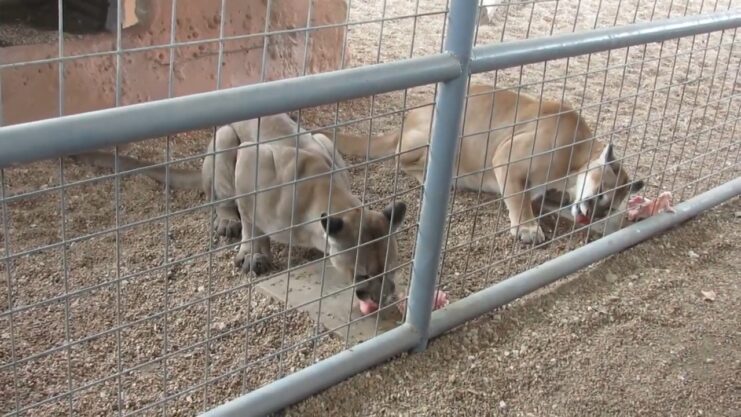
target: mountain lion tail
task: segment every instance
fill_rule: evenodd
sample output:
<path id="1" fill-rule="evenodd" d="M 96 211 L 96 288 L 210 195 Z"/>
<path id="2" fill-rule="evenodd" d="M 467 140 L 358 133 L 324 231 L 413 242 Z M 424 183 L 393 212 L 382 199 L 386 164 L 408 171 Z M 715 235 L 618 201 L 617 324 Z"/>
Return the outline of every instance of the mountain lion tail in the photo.
<path id="1" fill-rule="evenodd" d="M 396 153 L 399 140 L 400 131 L 395 131 L 373 137 L 369 137 L 365 135 L 357 135 L 342 133 L 333 129 L 326 129 L 320 132 L 325 135 L 333 141 L 341 153 L 346 155 L 376 158 L 392 155 Z"/>
<path id="2" fill-rule="evenodd" d="M 173 168 L 169 167 L 169 176 L 166 174 L 166 166 L 157 166 L 140 171 L 141 174 L 151 178 L 160 183 L 164 184 L 168 182 L 169 187 L 173 189 L 201 189 L 201 173 L 193 170 Z M 111 153 L 95 151 L 69 156 L 72 160 L 101 168 L 111 169 L 115 169 L 115 155 Z M 146 168 L 152 164 L 128 156 L 118 155 L 119 171 L 127 171 L 140 168 Z"/>

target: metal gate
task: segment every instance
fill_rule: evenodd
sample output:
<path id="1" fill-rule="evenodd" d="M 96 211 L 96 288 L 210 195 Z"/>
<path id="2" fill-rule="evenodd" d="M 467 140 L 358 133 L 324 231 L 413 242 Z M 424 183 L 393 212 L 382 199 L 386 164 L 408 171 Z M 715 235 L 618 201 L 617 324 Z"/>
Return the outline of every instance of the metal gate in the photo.
<path id="1" fill-rule="evenodd" d="M 210 416 L 261 416 L 281 409 L 405 351 L 423 352 L 430 339 L 606 257 L 645 240 L 741 193 L 738 158 L 741 145 L 736 128 L 741 101 L 738 79 L 740 60 L 736 32 L 741 23 L 741 12 L 735 7 L 706 13 L 479 46 L 473 46 L 481 6 L 472 1 L 452 1 L 445 10 L 444 45 L 440 53 L 73 115 L 0 127 L 0 166 L 2 170 L 3 270 L 6 296 L 0 307 L 3 335 L 0 347 L 0 381 L 6 385 L 2 413 L 9 416 L 42 411 L 56 404 L 71 415 L 79 413 L 77 398 L 87 391 L 110 391 L 111 414 L 137 415 L 149 412 L 176 414 L 165 406 L 174 403 L 199 403 L 194 408 Z M 340 351 L 320 360 L 315 349 L 298 369 L 285 369 L 280 359 L 298 345 L 314 346 L 337 331 L 310 324 L 311 333 L 297 336 L 298 342 L 287 341 L 284 329 L 278 349 L 251 361 L 246 349 L 259 349 L 259 326 L 271 326 L 271 320 L 286 320 L 306 305 L 283 306 L 269 315 L 253 320 L 248 313 L 237 313 L 231 325 L 219 322 L 220 309 L 233 291 L 251 291 L 257 280 L 230 285 L 212 278 L 217 248 L 197 248 L 173 261 L 169 256 L 179 250 L 169 230 L 179 216 L 207 209 L 209 226 L 215 202 L 175 208 L 165 196 L 165 212 L 142 220 L 124 219 L 121 207 L 124 178 L 117 165 L 114 174 L 69 182 L 64 179 L 65 162 L 60 159 L 58 184 L 18 191 L 9 171 L 30 163 L 176 133 L 423 86 L 437 84 L 424 184 L 407 188 L 406 195 L 420 195 L 420 213 L 398 232 L 414 233 L 413 256 L 406 264 L 412 271 L 403 323 L 353 346 L 348 339 Z M 654 216 L 586 244 L 587 228 L 569 224 L 567 232 L 552 239 L 569 238 L 562 254 L 549 260 L 539 259 L 536 250 L 549 242 L 516 249 L 491 243 L 481 251 L 509 250 L 501 263 L 483 259 L 484 267 L 467 267 L 462 275 L 487 274 L 496 265 L 505 279 L 471 293 L 433 313 L 436 291 L 460 275 L 460 271 L 445 271 L 446 259 L 458 250 L 475 252 L 471 245 L 491 239 L 474 225 L 467 241 L 458 246 L 447 236 L 457 216 L 504 206 L 500 198 L 483 203 L 477 195 L 475 207 L 459 207 L 455 185 L 461 179 L 455 169 L 469 84 L 474 75 L 526 66 L 566 59 L 566 74 L 554 79 L 566 85 L 569 58 L 591 58 L 592 54 L 643 46 L 660 44 L 659 59 L 630 62 L 626 51 L 624 64 L 612 66 L 609 56 L 598 76 L 606 77 L 610 67 L 624 77 L 627 67 L 641 65 L 637 92 L 624 97 L 622 85 L 615 102 L 652 100 L 643 124 L 631 114 L 628 126 L 612 126 L 595 139 L 612 143 L 635 129 L 644 129 L 635 157 L 664 146 L 671 157 L 631 174 L 649 183 L 659 175 L 661 186 L 683 196 L 674 213 Z M 208 280 L 197 283 L 196 297 L 177 306 L 174 297 L 142 319 L 127 321 L 121 305 L 127 291 L 150 274 L 170 274 L 169 270 L 199 257 L 207 256 Z M 71 187 L 90 185 L 107 179 L 115 188 L 115 221 L 102 231 L 71 237 L 67 228 L 69 209 L 79 203 L 66 195 Z M 114 278 L 74 289 L 73 245 L 108 233 L 113 237 L 115 265 Z M 61 235 L 55 241 L 24 244 L 17 223 L 25 200 L 60 194 Z M 132 273 L 121 266 L 128 259 L 122 251 L 127 232 L 154 222 L 165 224 L 164 259 L 158 266 Z M 37 271 L 36 278 L 25 276 L 20 263 L 36 254 L 61 249 L 63 262 L 59 291 L 24 299 L 22 287 L 29 279 L 51 279 Z M 122 339 L 147 320 L 165 325 L 165 348 L 128 367 Z M 98 371 L 99 378 L 77 381 L 74 367 L 85 366 L 75 358 L 86 344 L 109 337 L 114 348 L 109 368 Z M 127 406 L 127 377 L 153 367 L 164 388 L 144 403 Z M 85 314 L 112 314 L 105 325 L 88 334 L 76 335 L 71 322 L 80 318 L 77 303 L 92 303 L 83 296 L 110 289 L 110 297 Z M 189 345 L 175 347 L 178 313 L 202 302 L 206 318 Z M 62 335 L 38 350 L 26 349 L 25 316 L 38 309 L 47 318 L 47 331 Z M 59 389 L 35 391 L 23 384 L 47 358 L 62 375 Z M 203 374 L 172 388 L 173 360 L 197 351 L 206 356 L 191 363 Z M 244 384 L 244 373 L 277 359 L 281 378 L 254 389 Z M 213 352 L 230 335 L 246 348 L 228 371 L 216 372 L 213 367 L 222 357 Z M 703 55 L 698 78 L 675 74 L 676 62 Z M 211 398 L 221 382 L 235 376 L 242 381 L 228 402 Z M 672 136 L 651 149 L 645 142 L 647 125 L 659 123 L 658 136 Z M 654 98 L 660 95 L 681 104 L 667 116 L 667 103 L 652 115 Z M 516 253 L 530 257 L 523 272 L 512 271 L 506 264 Z M 678 183 L 664 178 L 696 163 L 698 171 Z M 665 87 L 657 87 L 663 59 L 670 59 L 672 71 Z M 510 226 L 497 222 L 477 226 L 506 236 Z M 642 79 L 644 66 L 656 65 L 654 79 Z M 397 195 L 367 200 L 363 190 L 363 208 Z M 602 96 L 592 107 L 606 109 L 611 100 Z M 0 71 L 30 63 L 0 63 Z M 177 284 L 164 277 L 165 295 Z M 333 294 L 322 293 L 304 304 L 321 301 Z M 352 167 L 363 170 L 371 162 L 369 157 Z M 172 173 L 168 138 L 165 165 Z M 43 63 L 79 59 L 58 57 L 39 61 Z M 349 317 L 339 319 L 348 327 L 359 319 Z M 289 259 L 286 274 L 299 270 Z M 705 61 L 709 49 L 715 54 L 714 63 Z M 395 165 L 394 185 L 403 176 Z M 577 111 L 586 112 L 589 106 L 582 102 Z M 625 215 L 624 208 L 613 213 L 616 218 Z M 401 156 L 398 152 L 385 158 L 390 161 Z M 694 141 L 691 152 L 684 152 L 688 143 Z M 296 188 L 299 178 L 286 185 Z M 347 127 L 336 120 L 332 127 Z M 218 41 L 224 45 L 223 27 Z M 539 218 L 559 213 L 540 213 Z M 343 171 L 334 165 L 332 174 Z M 142 168 L 127 173 L 144 173 Z"/>

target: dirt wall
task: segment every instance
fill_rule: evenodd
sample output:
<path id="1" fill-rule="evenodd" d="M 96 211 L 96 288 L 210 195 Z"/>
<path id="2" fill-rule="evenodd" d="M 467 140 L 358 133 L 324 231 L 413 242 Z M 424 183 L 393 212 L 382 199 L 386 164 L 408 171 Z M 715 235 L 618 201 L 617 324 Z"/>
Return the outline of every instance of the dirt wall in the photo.
<path id="1" fill-rule="evenodd" d="M 171 42 L 172 8 L 171 0 L 148 2 L 147 20 L 122 32 L 120 59 L 116 53 L 116 34 L 106 33 L 65 39 L 63 55 L 67 57 L 94 54 L 88 57 L 68 60 L 63 63 L 64 82 L 60 84 L 58 63 L 44 61 L 59 57 L 59 45 L 55 40 L 46 44 L 0 47 L 0 65 L 36 61 L 40 63 L 5 68 L 0 71 L 2 86 L 2 120 L 5 125 L 42 119 L 59 115 L 59 92 L 63 88 L 63 115 L 112 107 L 116 104 L 116 84 L 120 82 L 119 105 L 144 102 L 168 97 L 171 79 L 173 96 L 180 96 L 222 88 L 254 83 L 262 80 L 273 80 L 339 69 L 345 28 L 333 27 L 311 31 L 307 40 L 304 32 L 290 30 L 307 26 L 314 27 L 345 22 L 347 7 L 345 0 L 275 0 L 271 2 L 268 31 L 282 33 L 269 36 L 264 53 L 265 36 L 258 35 L 266 30 L 266 1 L 252 0 L 226 3 L 224 36 L 231 39 L 224 42 L 220 77 L 218 73 L 220 42 L 207 40 L 218 38 L 221 24 L 220 1 L 205 0 L 180 2 L 175 13 L 175 50 L 172 71 L 170 49 L 166 46 Z M 151 46 L 156 48 L 136 51 Z"/>

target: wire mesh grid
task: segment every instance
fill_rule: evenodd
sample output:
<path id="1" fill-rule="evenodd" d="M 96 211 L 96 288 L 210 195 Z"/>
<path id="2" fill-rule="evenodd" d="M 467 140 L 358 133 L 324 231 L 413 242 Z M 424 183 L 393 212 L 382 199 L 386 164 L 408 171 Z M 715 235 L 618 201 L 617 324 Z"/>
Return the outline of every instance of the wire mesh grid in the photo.
<path id="1" fill-rule="evenodd" d="M 614 145 L 618 171 L 624 171 L 632 181 L 641 181 L 646 185 L 639 193 L 654 200 L 663 191 L 671 191 L 675 204 L 738 176 L 739 144 L 737 140 L 738 96 L 738 74 L 741 61 L 735 30 L 726 31 L 540 63 L 474 76 L 472 82 L 492 86 L 499 95 L 511 93 L 513 103 L 525 102 L 524 115 L 508 114 L 488 130 L 464 127 L 462 140 L 478 141 L 477 148 L 488 149 L 487 160 L 479 154 L 483 169 L 460 168 L 454 175 L 455 186 L 450 204 L 444 258 L 438 286 L 450 292 L 467 294 L 487 287 L 496 282 L 533 267 L 600 236 L 603 229 L 574 223 L 557 206 L 568 206 L 567 194 L 556 193 L 543 197 L 556 200 L 545 204 L 534 196 L 540 187 L 531 184 L 513 195 L 533 199 L 535 218 L 545 233 L 545 242 L 523 244 L 510 236 L 513 229 L 504 198 L 485 192 L 487 182 L 498 186 L 491 172 L 493 147 L 514 132 L 537 128 L 539 122 L 547 125 L 555 113 L 559 117 L 556 126 L 573 110 L 592 131 L 590 138 Z M 708 2 L 678 5 L 656 2 L 647 7 L 634 9 L 633 20 L 640 13 L 649 20 L 662 16 L 721 10 L 732 7 L 731 3 Z M 619 12 L 601 14 L 604 4 L 584 4 L 588 8 L 596 8 L 596 14 L 589 14 L 594 29 L 607 18 L 617 24 Z M 541 151 L 507 159 L 507 164 L 527 163 L 529 169 L 537 157 L 552 156 L 552 151 Z M 612 207 L 607 217 L 628 225 L 626 205 Z M 545 19 L 548 33 L 554 30 L 558 8 L 554 7 Z M 469 100 L 492 96 L 490 92 L 469 92 Z M 574 134 L 573 141 L 590 144 L 587 154 L 592 150 L 592 141 Z M 568 158 L 573 160 L 575 152 L 570 145 L 559 149 L 569 149 Z M 540 134 L 554 141 L 552 131 L 547 130 Z M 574 27 L 583 19 L 578 12 L 573 19 Z M 625 8 L 628 3 L 621 2 L 609 6 Z M 472 191 L 465 185 L 473 183 L 478 190 Z M 616 187 L 605 187 L 601 193 L 608 193 Z M 559 177 L 548 174 L 554 185 Z M 556 104 L 556 112 L 544 110 Z"/>
<path id="2" fill-rule="evenodd" d="M 161 188 L 135 174 L 149 171 L 115 166 L 112 173 L 78 167 L 66 159 L 3 170 L 3 267 L 4 287 L 3 302 L 3 352 L 3 413 L 178 414 L 207 409 L 240 392 L 245 392 L 349 346 L 332 334 L 339 329 L 328 329 L 298 309 L 276 301 L 254 289 L 259 278 L 241 276 L 231 265 L 235 243 L 217 248 L 211 222 L 217 204 L 202 201 L 196 191 L 172 191 L 167 180 Z M 223 0 L 213 22 L 196 22 L 177 1 L 157 5 L 161 20 L 170 24 L 170 30 L 152 37 L 151 45 L 138 45 L 131 33 L 115 32 L 111 40 L 115 48 L 107 50 L 95 45 L 65 47 L 70 37 L 56 36 L 57 53 L 47 58 L 34 53 L 19 60 L 5 59 L 0 63 L 6 79 L 26 69 L 52 65 L 58 76 L 56 116 L 80 111 L 65 93 L 77 62 L 97 59 L 111 64 L 112 102 L 100 107 L 198 92 L 181 81 L 189 61 L 214 61 L 209 90 L 234 85 L 234 69 L 228 68 L 230 46 L 241 52 L 256 50 L 260 55 L 253 82 L 304 74 L 316 70 L 310 52 L 326 18 L 328 5 L 313 11 L 314 2 L 307 2 L 302 24 L 295 28 L 280 14 L 294 4 L 268 0 L 259 28 L 229 28 L 236 3 Z M 152 140 L 126 149 L 113 149 L 114 155 L 132 155 L 152 162 L 174 176 L 178 168 L 194 168 L 202 159 L 204 145 L 216 129 Z M 131 84 L 140 81 L 133 61 L 143 53 L 165 67 L 162 81 L 144 96 L 132 97 Z M 290 243 L 279 249 L 271 273 L 294 272 L 308 259 L 318 261 L 316 255 L 298 249 Z M 342 52 L 331 51 L 329 61 L 345 62 L 345 45 L 323 41 Z M 385 24 L 391 17 L 344 22 L 342 26 Z M 361 206 L 389 204 L 379 196 L 363 195 Z M 64 30 L 66 6 L 59 2 L 59 33 Z M 121 27 L 122 9 L 132 4 L 119 1 L 116 27 Z M 353 164 L 354 178 L 363 176 L 364 164 Z M 285 184 L 296 198 L 300 180 Z M 405 18 L 412 23 L 427 16 L 421 12 Z M 339 105 L 327 113 L 339 123 Z M 289 59 L 295 73 L 276 64 Z M 292 207 L 289 222 L 296 228 L 296 209 Z M 301 53 L 286 57 L 284 48 L 294 48 Z M 426 14 L 444 19 L 445 9 Z M 396 233 L 413 233 L 413 227 L 405 226 Z M 273 138 L 259 138 L 265 147 Z M 5 102 L 6 115 L 15 109 Z M 302 124 L 301 110 L 293 116 Z M 142 1 L 137 7 L 156 7 Z M 321 175 L 306 180 L 322 181 Z M 323 25 L 331 30 L 339 25 Z"/>
<path id="3" fill-rule="evenodd" d="M 176 190 L 141 177 L 148 169 L 117 166 L 106 172 L 62 159 L 1 170 L 3 232 L 0 296 L 0 411 L 3 415 L 40 414 L 180 415 L 207 409 L 352 346 L 348 325 L 359 318 L 348 303 L 340 328 L 328 328 L 301 308 L 313 303 L 322 308 L 327 257 L 297 247 L 295 230 L 311 221 L 300 221 L 302 208 L 289 203 L 287 227 L 272 230 L 273 235 L 289 232 L 288 245 L 273 245 L 271 272 L 259 277 L 241 273 L 232 263 L 240 242 L 218 238 L 212 221 L 225 196 L 205 200 L 197 190 Z M 158 2 L 120 0 L 105 14 L 114 31 L 96 28 L 97 42 L 83 42 L 73 29 L 76 2 L 52 1 L 56 29 L 34 32 L 21 20 L 1 21 L 0 45 L 19 49 L 30 42 L 33 47 L 2 55 L 3 99 L 18 93 L 33 71 L 41 81 L 49 70 L 47 90 L 53 92 L 34 114 L 41 118 L 337 69 L 354 67 L 441 52 L 448 5 L 446 1 L 391 1 L 302 2 L 298 11 L 288 12 L 297 2 L 270 0 L 263 2 L 209 1 L 188 10 L 182 0 Z M 612 143 L 633 177 L 645 180 L 649 190 L 672 190 L 679 201 L 738 174 L 739 144 L 733 141 L 738 115 L 737 77 L 740 58 L 735 31 L 521 67 L 475 77 L 501 89 L 569 102 L 589 122 L 597 139 Z M 511 238 L 503 200 L 487 193 L 453 191 L 440 285 L 455 299 L 584 242 L 584 229 L 560 219 L 552 240 L 537 247 L 519 245 Z M 390 269 L 391 245 L 384 245 L 389 232 L 377 233 L 361 247 L 380 246 L 383 269 L 396 271 L 397 286 L 404 287 L 409 278 L 422 186 L 402 168 L 405 155 L 426 154 L 424 146 L 374 159 L 331 152 L 332 180 L 324 172 L 299 178 L 299 152 L 281 162 L 292 169 L 291 178 L 240 197 L 267 195 L 277 190 L 290 200 L 304 198 L 303 183 L 329 183 L 327 200 L 338 194 L 336 177 L 347 175 L 357 203 L 343 209 L 326 204 L 326 211 L 342 217 L 357 207 L 377 210 L 402 200 L 408 205 L 404 224 L 392 233 L 398 243 L 398 264 Z M 724 9 L 732 4 L 696 2 L 582 1 L 575 5 L 539 0 L 507 3 L 485 1 L 476 43 L 491 43 Z M 432 103 L 436 86 L 431 85 L 310 109 L 299 109 L 291 115 L 297 127 L 356 133 L 369 138 L 408 123 L 401 116 Z M 206 145 L 218 136 L 216 128 L 154 139 L 112 152 L 137 157 L 164 168 L 171 179 L 181 169 L 199 169 Z M 290 282 L 298 280 L 305 265 L 319 265 L 322 296 L 289 306 Z M 74 99 L 76 77 L 97 66 L 104 69 L 96 81 L 102 103 Z M 283 302 L 261 293 L 256 286 L 281 273 L 287 276 Z M 0 112 L 6 125 L 28 120 L 23 107 L 0 99 Z M 259 136 L 262 149 L 298 142 L 295 135 Z M 264 155 L 248 143 L 230 145 L 208 155 L 228 155 L 237 145 L 244 154 Z M 210 74 L 205 82 L 188 82 L 199 72 Z M 145 31 L 155 18 L 160 18 L 160 31 Z M 362 257 L 354 256 L 352 269 L 358 272 Z M 343 290 L 353 290 L 351 276 Z M 155 83 L 144 73 L 157 74 Z M 337 166 L 343 156 L 348 167 Z"/>

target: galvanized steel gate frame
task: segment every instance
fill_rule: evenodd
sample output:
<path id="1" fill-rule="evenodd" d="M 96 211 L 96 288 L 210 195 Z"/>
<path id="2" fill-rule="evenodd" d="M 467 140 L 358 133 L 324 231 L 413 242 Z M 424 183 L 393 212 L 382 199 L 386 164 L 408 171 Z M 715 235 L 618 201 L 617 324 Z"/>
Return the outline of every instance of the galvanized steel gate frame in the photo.
<path id="1" fill-rule="evenodd" d="M 363 370 L 405 351 L 423 352 L 429 340 L 471 319 L 512 301 L 601 259 L 643 241 L 741 193 L 741 178 L 737 178 L 678 205 L 673 215 L 651 217 L 505 280 L 433 312 L 432 304 L 442 251 L 443 237 L 452 177 L 453 160 L 461 128 L 462 114 L 470 75 L 535 63 L 741 27 L 741 10 L 733 10 L 505 43 L 472 47 L 478 12 L 478 1 L 451 1 L 443 53 L 434 55 L 228 89 L 9 126 L 0 128 L 0 168 L 97 149 L 200 128 L 434 83 L 439 83 L 417 239 L 406 322 L 394 329 L 206 412 L 205 416 L 261 416 L 281 409 L 329 387 Z"/>

